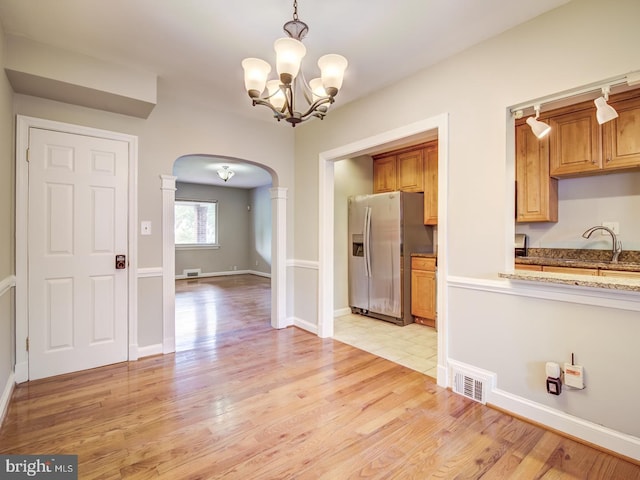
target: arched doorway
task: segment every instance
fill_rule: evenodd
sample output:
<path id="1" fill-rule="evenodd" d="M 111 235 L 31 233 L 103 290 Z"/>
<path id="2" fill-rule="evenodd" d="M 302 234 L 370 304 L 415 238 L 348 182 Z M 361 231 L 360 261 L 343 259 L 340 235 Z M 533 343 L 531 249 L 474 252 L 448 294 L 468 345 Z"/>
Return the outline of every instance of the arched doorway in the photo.
<path id="1" fill-rule="evenodd" d="M 274 329 L 287 327 L 286 314 L 286 264 L 286 211 L 287 189 L 279 186 L 277 173 L 270 168 L 255 162 L 233 158 L 208 155 L 185 155 L 175 161 L 187 159 L 208 167 L 209 171 L 201 170 L 200 181 L 204 175 L 217 176 L 217 166 L 226 165 L 238 172 L 243 171 L 247 174 L 252 171 L 263 179 L 270 178 L 272 185 L 268 187 L 270 203 L 271 223 L 271 325 Z M 162 176 L 163 212 L 163 306 L 164 311 L 163 328 L 163 353 L 175 352 L 175 283 L 176 273 L 175 239 L 174 234 L 174 212 L 177 176 Z M 245 184 L 245 188 L 250 188 L 245 178 L 242 183 L 237 181 L 237 185 Z"/>

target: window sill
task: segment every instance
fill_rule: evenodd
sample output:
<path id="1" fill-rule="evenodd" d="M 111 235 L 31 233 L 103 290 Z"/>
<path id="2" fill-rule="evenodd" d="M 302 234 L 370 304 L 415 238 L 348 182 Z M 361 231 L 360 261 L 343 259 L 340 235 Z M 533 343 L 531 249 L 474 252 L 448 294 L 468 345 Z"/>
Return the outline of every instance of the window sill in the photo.
<path id="1" fill-rule="evenodd" d="M 175 249 L 178 250 L 191 250 L 212 249 L 219 249 L 221 245 L 215 244 L 205 244 L 207 245 L 192 244 L 184 245 L 186 244 L 183 244 L 179 245 L 175 245 Z"/>

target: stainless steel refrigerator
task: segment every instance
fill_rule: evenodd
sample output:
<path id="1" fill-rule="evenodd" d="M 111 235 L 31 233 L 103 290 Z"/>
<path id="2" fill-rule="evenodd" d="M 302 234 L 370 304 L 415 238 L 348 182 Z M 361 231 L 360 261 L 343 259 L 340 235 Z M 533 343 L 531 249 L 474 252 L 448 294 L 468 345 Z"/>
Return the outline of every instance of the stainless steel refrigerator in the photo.
<path id="1" fill-rule="evenodd" d="M 362 314 L 402 325 L 412 323 L 410 290 L 411 253 L 433 253 L 433 227 L 424 225 L 424 199 L 422 193 L 392 192 L 378 194 L 353 196 L 348 199 L 349 224 L 348 231 L 350 248 L 349 257 L 349 303 L 352 313 Z"/>

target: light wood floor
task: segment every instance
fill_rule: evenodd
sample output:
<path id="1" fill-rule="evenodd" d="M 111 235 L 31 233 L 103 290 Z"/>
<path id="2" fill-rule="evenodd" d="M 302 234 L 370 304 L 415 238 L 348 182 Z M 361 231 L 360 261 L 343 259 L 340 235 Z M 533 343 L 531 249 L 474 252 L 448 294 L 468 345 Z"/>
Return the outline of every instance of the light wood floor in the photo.
<path id="1" fill-rule="evenodd" d="M 249 275 L 178 282 L 176 307 L 180 352 L 22 384 L 16 388 L 0 436 L 0 453 L 27 454 L 79 454 L 79 479 L 331 479 L 506 479 L 640 479 L 640 467 L 554 434 L 444 390 L 423 374 L 330 339 L 323 339 L 296 328 L 274 330 L 269 327 L 269 280 Z"/>

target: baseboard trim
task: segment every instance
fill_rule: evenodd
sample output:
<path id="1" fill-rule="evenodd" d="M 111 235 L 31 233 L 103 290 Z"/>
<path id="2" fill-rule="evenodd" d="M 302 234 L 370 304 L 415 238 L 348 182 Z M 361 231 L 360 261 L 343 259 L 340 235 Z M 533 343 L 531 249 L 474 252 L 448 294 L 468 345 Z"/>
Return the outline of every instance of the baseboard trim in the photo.
<path id="1" fill-rule="evenodd" d="M 16 364 L 14 369 L 15 381 L 18 384 L 26 382 L 29 380 L 28 371 L 28 362 L 22 362 Z"/>
<path id="2" fill-rule="evenodd" d="M 15 287 L 16 277 L 12 275 L 0 280 L 0 296 L 4 295 L 7 292 L 12 288 Z"/>
<path id="3" fill-rule="evenodd" d="M 138 359 L 150 356 L 159 355 L 163 354 L 163 344 L 156 344 L 154 345 L 144 346 L 142 347 L 138 346 Z"/>
<path id="4" fill-rule="evenodd" d="M 318 334 L 318 327 L 317 325 L 302 319 L 294 317 L 289 323 L 289 324 L 297 327 L 307 331 L 316 335 Z"/>
<path id="5" fill-rule="evenodd" d="M 237 275 L 250 274 L 270 278 L 272 274 L 251 270 L 236 270 L 232 271 L 214 272 L 206 273 L 202 273 L 197 276 L 187 276 L 182 274 L 174 276 L 176 280 L 189 279 L 196 279 L 201 278 L 222 276 Z"/>
<path id="6" fill-rule="evenodd" d="M 536 423 L 582 442 L 594 445 L 636 461 L 640 461 L 640 438 L 623 433 L 565 413 L 496 388 L 489 392 L 486 404 Z"/>
<path id="7" fill-rule="evenodd" d="M 11 372 L 4 387 L 2 395 L 0 398 L 0 428 L 4 421 L 10 402 L 13 391 L 15 387 L 15 377 L 13 372 Z"/>
<path id="8" fill-rule="evenodd" d="M 449 358 L 448 363 L 448 371 L 444 373 L 448 384 L 451 377 L 453 367 L 462 368 L 471 372 L 476 371 L 493 376 L 493 381 L 489 382 L 486 400 L 487 405 L 522 419 L 559 433 L 575 440 L 622 456 L 635 461 L 640 461 L 640 438 L 635 437 L 569 414 L 553 408 L 497 388 L 498 382 L 498 377 L 496 373 L 478 369 L 479 368 Z M 438 375 L 440 379 L 441 373 L 439 365 Z"/>
<path id="9" fill-rule="evenodd" d="M 344 308 L 342 308 L 340 309 L 334 310 L 334 318 L 350 314 L 351 313 L 351 309 L 348 307 Z"/>
<path id="10" fill-rule="evenodd" d="M 130 344 L 128 348 L 128 359 L 129 361 L 133 361 L 138 360 L 139 356 L 139 352 L 138 345 L 136 344 Z"/>

